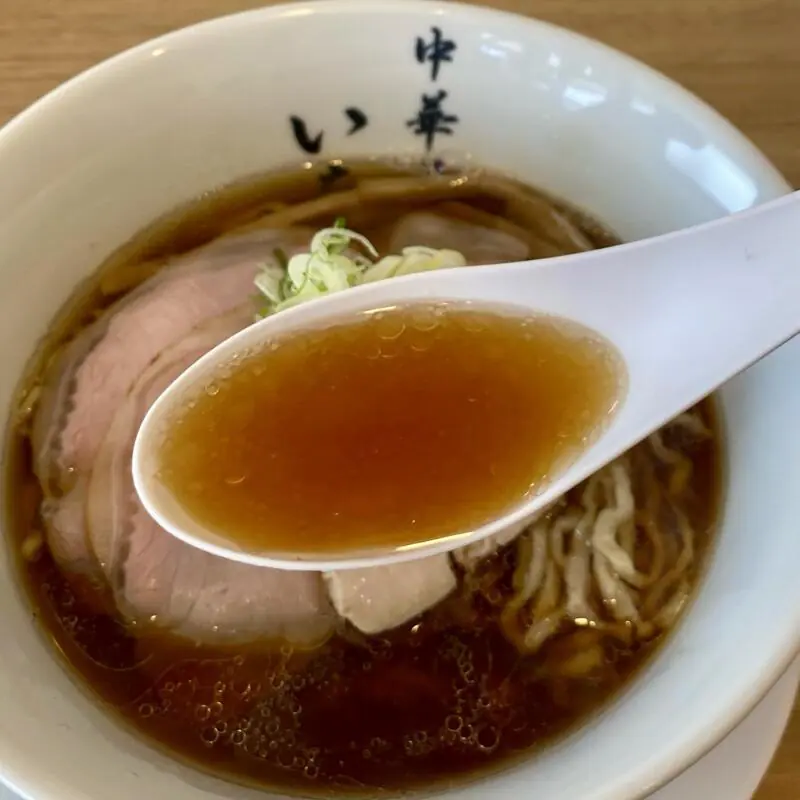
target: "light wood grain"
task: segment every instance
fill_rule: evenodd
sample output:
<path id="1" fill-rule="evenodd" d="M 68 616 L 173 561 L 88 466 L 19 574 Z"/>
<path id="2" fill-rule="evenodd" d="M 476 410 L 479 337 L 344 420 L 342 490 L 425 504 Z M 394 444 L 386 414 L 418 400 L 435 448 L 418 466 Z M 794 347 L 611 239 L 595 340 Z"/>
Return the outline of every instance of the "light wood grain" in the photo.
<path id="1" fill-rule="evenodd" d="M 678 80 L 726 115 L 760 146 L 796 187 L 800 182 L 800 0 L 489 0 L 485 4 L 520 12 L 570 27 L 626 51 Z M 106 57 L 153 36 L 210 17 L 261 6 L 264 0 L 0 0 L 0 124 L 61 82 Z M 759 791 L 756 800 L 800 800 L 800 703 L 774 762 Z"/>

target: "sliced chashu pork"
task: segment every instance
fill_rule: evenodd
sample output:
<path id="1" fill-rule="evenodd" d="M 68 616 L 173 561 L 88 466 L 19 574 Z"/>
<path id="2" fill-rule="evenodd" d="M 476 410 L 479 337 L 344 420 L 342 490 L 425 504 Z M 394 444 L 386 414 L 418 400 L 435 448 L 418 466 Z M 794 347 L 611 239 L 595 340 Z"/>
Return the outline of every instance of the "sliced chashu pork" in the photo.
<path id="1" fill-rule="evenodd" d="M 240 238 L 221 239 L 182 258 L 130 293 L 84 331 L 67 347 L 45 382 L 39 411 L 34 422 L 33 438 L 35 467 L 46 488 L 66 489 L 75 478 L 89 470 L 116 408 L 141 374 L 158 354 L 187 335 L 196 326 L 209 319 L 226 313 L 245 303 L 254 294 L 253 279 L 264 262 L 273 259 L 274 249 L 280 247 L 288 251 L 308 243 L 310 231 L 299 229 L 291 231 L 259 231 Z"/>
<path id="2" fill-rule="evenodd" d="M 127 296 L 68 346 L 49 374 L 35 424 L 36 468 L 47 494 L 44 511 L 51 550 L 65 570 L 104 576 L 110 581 L 121 609 L 129 618 L 152 621 L 202 639 L 279 637 L 310 645 L 329 633 L 335 620 L 318 573 L 286 573 L 235 564 L 190 548 L 160 529 L 140 507 L 130 480 L 130 453 L 138 424 L 149 406 L 172 379 L 212 347 L 252 321 L 252 306 L 247 305 L 257 270 L 277 246 L 289 250 L 307 244 L 309 232 L 295 231 L 288 235 L 269 232 L 247 236 L 247 241 L 226 240 L 192 254 Z"/>
<path id="3" fill-rule="evenodd" d="M 88 479 L 83 486 L 77 487 L 85 497 L 86 544 L 106 576 L 114 585 L 118 580 L 122 557 L 129 548 L 123 542 L 129 532 L 131 515 L 139 506 L 132 488 L 131 463 L 133 443 L 139 427 L 148 409 L 171 382 L 207 352 L 248 325 L 252 318 L 252 310 L 248 303 L 231 312 L 206 321 L 154 359 L 142 373 L 114 412 L 111 423 L 95 456 L 93 466 Z"/>
<path id="4" fill-rule="evenodd" d="M 130 468 L 134 438 L 146 411 L 168 385 L 204 353 L 244 326 L 252 311 L 247 308 L 213 320 L 161 356 L 143 374 L 115 414 L 97 457 L 88 487 L 87 520 L 89 542 L 114 591 L 118 606 L 129 618 L 152 621 L 198 638 L 251 639 L 261 637 L 279 638 L 307 646 L 323 640 L 331 631 L 335 621 L 319 573 L 290 572 L 250 566 L 220 558 L 188 545 L 167 533 L 146 513 L 135 494 Z"/>
<path id="5" fill-rule="evenodd" d="M 261 264 L 272 259 L 275 247 L 290 249 L 307 245 L 309 231 L 300 229 L 290 232 L 266 231 L 219 241 L 184 256 L 117 302 L 64 348 L 46 373 L 32 431 L 35 470 L 47 496 L 43 509 L 51 551 L 65 570 L 92 572 L 92 559 L 83 537 L 74 534 L 76 526 L 82 527 L 82 494 L 99 447 L 108 430 L 113 415 L 143 371 L 163 351 L 187 336 L 196 326 L 245 304 L 253 293 L 253 279 Z"/>
<path id="6" fill-rule="evenodd" d="M 374 634 L 400 626 L 437 604 L 456 588 L 456 579 L 447 554 L 441 554 L 413 561 L 390 565 L 325 573 L 325 578 L 332 601 L 337 612 L 365 634 Z"/>

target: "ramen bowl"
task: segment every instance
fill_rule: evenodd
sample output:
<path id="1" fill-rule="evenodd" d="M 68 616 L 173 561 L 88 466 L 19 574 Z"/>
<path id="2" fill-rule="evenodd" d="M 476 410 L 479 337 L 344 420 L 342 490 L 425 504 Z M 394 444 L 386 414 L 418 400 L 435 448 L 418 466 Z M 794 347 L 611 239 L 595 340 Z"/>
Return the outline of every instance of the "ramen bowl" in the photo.
<path id="1" fill-rule="evenodd" d="M 44 98 L 0 132 L 0 234 L 2 403 L 5 415 L 11 411 L 15 387 L 35 346 L 72 292 L 108 255 L 154 219 L 210 189 L 270 168 L 320 159 L 390 155 L 464 160 L 504 171 L 585 209 L 627 240 L 659 234 L 751 207 L 789 190 L 779 173 L 740 133 L 696 98 L 641 64 L 584 37 L 532 20 L 469 6 L 411 0 L 331 0 L 278 6 L 212 21 L 146 43 L 90 70 Z M 554 744 L 491 775 L 466 776 L 463 785 L 430 788 L 440 797 L 557 800 L 633 800 L 644 797 L 699 759 L 743 718 L 787 668 L 800 646 L 800 540 L 797 536 L 800 433 L 794 417 L 800 402 L 800 342 L 791 342 L 726 386 L 720 396 L 725 438 L 725 489 L 715 550 L 686 617 L 656 656 L 611 704 Z M 5 644 L 0 655 L 0 780 L 32 800 L 77 800 L 88 797 L 136 800 L 146 795 L 176 800 L 278 798 L 281 794 L 230 784 L 179 762 L 137 737 L 111 717 L 62 664 L 33 617 L 8 546 L 0 550 L 0 605 Z M 6 511 L 21 499 L 6 493 Z"/>

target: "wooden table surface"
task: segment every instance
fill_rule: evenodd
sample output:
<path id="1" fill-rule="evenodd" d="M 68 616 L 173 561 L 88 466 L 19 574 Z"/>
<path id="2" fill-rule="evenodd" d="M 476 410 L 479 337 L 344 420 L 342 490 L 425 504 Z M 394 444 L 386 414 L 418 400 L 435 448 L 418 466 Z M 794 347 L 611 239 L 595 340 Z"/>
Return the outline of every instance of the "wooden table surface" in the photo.
<path id="1" fill-rule="evenodd" d="M 800 0 L 486 0 L 485 4 L 536 16 L 580 31 L 638 57 L 696 92 L 739 126 L 772 159 L 796 187 L 800 181 Z M 0 125 L 57 84 L 106 57 L 153 36 L 207 18 L 263 5 L 266 0 L 0 0 Z M 800 800 L 800 702 L 769 772 L 756 796 L 757 800 Z"/>

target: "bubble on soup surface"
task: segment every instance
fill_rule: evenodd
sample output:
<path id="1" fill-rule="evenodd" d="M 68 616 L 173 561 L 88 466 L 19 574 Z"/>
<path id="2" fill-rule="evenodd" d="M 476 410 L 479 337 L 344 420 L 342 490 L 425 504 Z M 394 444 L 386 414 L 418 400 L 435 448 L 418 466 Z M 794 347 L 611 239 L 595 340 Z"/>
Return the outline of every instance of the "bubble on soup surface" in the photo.
<path id="1" fill-rule="evenodd" d="M 400 338 L 407 328 L 402 318 L 395 315 L 380 316 L 376 315 L 374 319 L 375 321 L 375 328 L 378 338 L 384 340 L 395 340 Z"/>
<path id="2" fill-rule="evenodd" d="M 215 727 L 206 727 L 201 733 L 201 738 L 204 744 L 210 747 L 217 743 L 220 737 L 220 734 Z"/>

